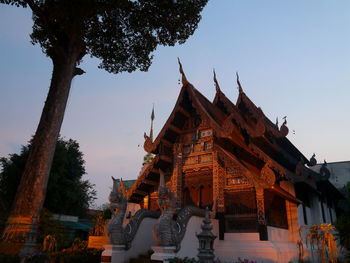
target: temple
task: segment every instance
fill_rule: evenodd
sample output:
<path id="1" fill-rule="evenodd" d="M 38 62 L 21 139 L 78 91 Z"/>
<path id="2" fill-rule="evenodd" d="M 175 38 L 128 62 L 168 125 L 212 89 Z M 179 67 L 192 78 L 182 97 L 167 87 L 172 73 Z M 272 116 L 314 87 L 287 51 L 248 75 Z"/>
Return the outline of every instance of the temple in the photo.
<path id="1" fill-rule="evenodd" d="M 157 190 L 160 178 L 160 173 L 164 173 L 165 183 L 174 195 L 176 212 L 187 206 L 202 208 L 209 207 L 218 228 L 219 241 L 228 240 L 234 241 L 238 233 L 243 240 L 264 241 L 277 241 L 290 242 L 290 250 L 297 250 L 295 245 L 299 238 L 299 226 L 316 223 L 333 222 L 336 218 L 335 200 L 342 197 L 328 180 L 326 165 L 322 172 L 316 172 L 309 168 L 315 164 L 314 158 L 308 159 L 287 139 L 288 130 L 286 116 L 282 125 L 271 122 L 264 114 L 261 108 L 257 107 L 244 92 L 237 73 L 237 82 L 239 94 L 236 103 L 231 102 L 221 90 L 214 72 L 214 79 L 216 94 L 212 102 L 205 97 L 188 81 L 180 63 L 180 72 L 182 76 L 182 87 L 175 105 L 168 119 L 155 139 L 153 137 L 153 127 L 154 111 L 152 111 L 150 135 L 145 134 L 144 148 L 147 152 L 139 177 L 126 192 L 129 204 L 135 211 L 135 206 L 151 210 L 159 210 L 157 202 Z M 216 246 L 219 254 L 221 249 Z"/>

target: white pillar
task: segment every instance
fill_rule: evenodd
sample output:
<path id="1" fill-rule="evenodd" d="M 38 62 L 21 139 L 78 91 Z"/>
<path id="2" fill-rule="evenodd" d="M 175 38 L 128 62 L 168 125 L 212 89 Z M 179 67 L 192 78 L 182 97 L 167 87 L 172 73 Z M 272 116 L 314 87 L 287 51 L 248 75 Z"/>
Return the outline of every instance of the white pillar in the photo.
<path id="1" fill-rule="evenodd" d="M 126 255 L 125 245 L 115 245 L 107 244 L 109 245 L 105 245 L 104 248 L 105 249 L 102 253 L 101 258 L 101 263 L 125 263 L 125 253 Z"/>
<path id="2" fill-rule="evenodd" d="M 168 259 L 173 258 L 175 257 L 176 253 L 175 254 L 176 247 L 174 246 L 152 246 L 152 250 L 155 252 L 151 255 L 151 260 L 155 260 L 159 261 L 168 262 Z"/>

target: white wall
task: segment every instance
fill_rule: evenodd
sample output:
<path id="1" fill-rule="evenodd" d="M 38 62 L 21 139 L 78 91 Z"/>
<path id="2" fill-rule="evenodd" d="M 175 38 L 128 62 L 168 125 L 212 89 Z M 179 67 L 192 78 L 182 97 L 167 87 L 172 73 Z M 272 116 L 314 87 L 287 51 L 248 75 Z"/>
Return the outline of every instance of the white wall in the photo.
<path id="1" fill-rule="evenodd" d="M 238 257 L 245 259 L 254 260 L 260 263 L 270 263 L 274 262 L 287 263 L 291 260 L 296 260 L 297 256 L 297 249 L 296 244 L 292 242 L 288 242 L 288 230 L 269 227 L 268 228 L 269 233 L 272 240 L 266 241 L 259 241 L 259 233 L 225 233 L 225 240 L 218 240 L 219 233 L 218 220 L 212 219 L 213 228 L 212 233 L 217 236 L 214 242 L 215 256 L 223 262 L 230 262 L 237 261 Z M 182 242 L 180 251 L 175 255 L 178 257 L 196 257 L 198 253 L 199 242 L 195 234 L 201 231 L 200 226 L 202 223 L 203 218 L 199 217 L 192 217 L 189 221 L 186 233 Z"/>

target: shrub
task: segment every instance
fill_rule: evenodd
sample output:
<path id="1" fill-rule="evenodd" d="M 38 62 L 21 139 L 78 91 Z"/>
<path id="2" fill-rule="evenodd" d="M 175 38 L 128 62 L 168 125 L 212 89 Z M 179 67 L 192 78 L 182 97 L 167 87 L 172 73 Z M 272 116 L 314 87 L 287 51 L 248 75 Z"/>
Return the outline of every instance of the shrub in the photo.
<path id="1" fill-rule="evenodd" d="M 337 261 L 338 251 L 337 245 L 335 241 L 334 232 L 335 234 L 335 227 L 330 224 L 322 224 L 318 225 L 312 225 L 309 229 L 306 235 L 306 245 L 310 244 L 312 250 L 316 248 L 320 261 L 323 263 L 329 262 L 334 263 Z"/>
<path id="2" fill-rule="evenodd" d="M 50 252 L 56 251 L 57 247 L 57 243 L 56 238 L 52 235 L 48 235 L 44 238 L 43 245 L 43 251 Z"/>
<path id="3" fill-rule="evenodd" d="M 1 254 L 0 255 L 0 262 L 3 263 L 20 263 L 20 259 L 18 255 Z"/>
<path id="4" fill-rule="evenodd" d="M 53 263 L 78 263 L 76 262 L 83 263 L 100 263 L 101 261 L 101 256 L 102 250 L 95 249 L 91 249 L 73 250 L 68 249 L 62 251 L 51 254 L 51 258 L 50 262 Z"/>

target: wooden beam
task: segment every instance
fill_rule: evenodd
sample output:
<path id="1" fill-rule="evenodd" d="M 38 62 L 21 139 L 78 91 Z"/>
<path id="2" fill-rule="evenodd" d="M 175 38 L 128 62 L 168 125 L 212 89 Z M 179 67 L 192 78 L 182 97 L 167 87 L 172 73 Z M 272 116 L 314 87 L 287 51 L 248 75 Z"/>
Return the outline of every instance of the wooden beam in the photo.
<path id="1" fill-rule="evenodd" d="M 169 128 L 178 134 L 181 134 L 182 132 L 182 130 L 175 126 L 170 124 L 169 127 Z"/>
<path id="2" fill-rule="evenodd" d="M 139 195 L 144 196 L 148 195 L 148 192 L 143 191 L 138 189 L 137 189 L 133 191 L 134 194 L 138 194 Z"/>
<path id="3" fill-rule="evenodd" d="M 172 158 L 169 157 L 165 155 L 160 155 L 160 160 L 161 160 L 168 163 L 172 163 L 173 162 Z"/>
<path id="4" fill-rule="evenodd" d="M 177 108 L 179 109 L 179 113 L 180 111 L 182 115 L 183 114 L 185 117 L 190 118 L 191 117 L 187 110 L 181 107 Z"/>
<path id="5" fill-rule="evenodd" d="M 158 186 L 159 183 L 152 180 L 146 179 L 145 180 L 144 178 L 143 183 L 154 186 Z"/>
<path id="6" fill-rule="evenodd" d="M 159 169 L 152 168 L 150 172 L 151 174 L 151 172 L 157 174 L 159 174 Z"/>
<path id="7" fill-rule="evenodd" d="M 172 148 L 173 147 L 173 143 L 170 142 L 170 141 L 163 139 L 161 139 L 162 144 L 163 144 L 168 147 Z"/>

